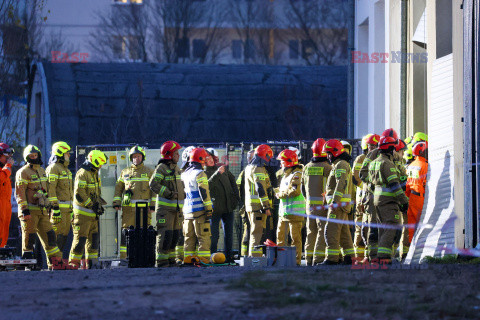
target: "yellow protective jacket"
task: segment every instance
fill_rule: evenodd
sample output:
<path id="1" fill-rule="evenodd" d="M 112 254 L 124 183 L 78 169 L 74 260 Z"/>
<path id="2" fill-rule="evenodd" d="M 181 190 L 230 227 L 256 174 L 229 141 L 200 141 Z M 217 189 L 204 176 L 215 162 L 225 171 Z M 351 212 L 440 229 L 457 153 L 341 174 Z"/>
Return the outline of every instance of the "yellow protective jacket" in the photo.
<path id="1" fill-rule="evenodd" d="M 116 184 L 113 202 L 113 206 L 121 206 L 123 195 L 126 190 L 131 190 L 133 193 L 131 197 L 130 204 L 129 206 L 135 207 L 135 202 L 140 201 L 149 202 L 149 207 L 155 207 L 155 195 L 149 186 L 149 182 L 153 174 L 153 169 L 141 163 L 140 165 L 136 166 L 133 164 L 129 167 L 122 170 Z"/>
<path id="2" fill-rule="evenodd" d="M 184 184 L 181 179 L 181 172 L 178 166 L 173 163 L 165 164 L 167 163 L 159 163 L 150 179 L 149 186 L 152 191 L 157 194 L 156 201 L 156 210 L 163 209 L 176 209 L 181 212 L 184 202 L 185 197 Z"/>
<path id="3" fill-rule="evenodd" d="M 328 178 L 326 188 L 326 196 L 327 204 L 337 203 L 341 203 L 344 211 L 350 212 L 351 206 L 353 187 L 351 171 L 351 167 L 347 161 L 340 159 L 336 159 L 332 165 L 332 169 Z"/>
<path id="4" fill-rule="evenodd" d="M 303 182 L 305 190 L 306 208 L 310 214 L 310 206 L 322 206 L 324 205 L 326 186 L 327 180 L 332 169 L 332 166 L 326 161 L 322 161 L 320 162 L 309 162 L 305 167 L 303 173 Z"/>
<path id="5" fill-rule="evenodd" d="M 265 167 L 249 164 L 245 169 L 245 209 L 247 212 L 251 212 L 269 209 L 271 208 L 271 203 L 268 197 L 268 191 L 271 187 L 270 179 L 267 171 Z"/>
<path id="6" fill-rule="evenodd" d="M 30 164 L 26 163 L 16 174 L 15 189 L 15 197 L 19 207 L 19 211 L 18 213 L 19 217 L 23 217 L 22 211 L 29 209 L 30 210 L 39 210 L 49 205 L 47 190 L 48 190 L 46 172 L 39 164 Z"/>
<path id="7" fill-rule="evenodd" d="M 93 169 L 87 165 L 83 165 L 76 174 L 74 186 L 74 199 L 73 206 L 75 211 L 80 214 L 91 217 L 96 217 L 96 213 L 91 210 L 92 205 L 96 202 L 101 203 L 101 181 L 98 175 L 98 170 Z"/>
<path id="8" fill-rule="evenodd" d="M 49 200 L 52 206 L 61 208 L 66 209 L 73 209 L 73 183 L 72 174 L 67 165 L 63 163 L 57 162 L 49 165 L 46 170 L 46 173 L 48 181 L 48 190 Z"/>

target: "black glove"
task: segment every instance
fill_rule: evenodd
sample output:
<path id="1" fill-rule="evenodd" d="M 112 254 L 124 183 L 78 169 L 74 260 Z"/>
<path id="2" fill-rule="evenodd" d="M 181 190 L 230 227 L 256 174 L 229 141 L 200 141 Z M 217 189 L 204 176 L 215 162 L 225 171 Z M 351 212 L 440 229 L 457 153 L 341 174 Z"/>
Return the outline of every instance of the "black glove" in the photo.
<path id="1" fill-rule="evenodd" d="M 155 206 L 151 206 L 148 208 L 152 211 L 155 211 Z"/>
<path id="2" fill-rule="evenodd" d="M 400 205 L 400 210 L 402 213 L 406 213 L 408 210 L 409 204 L 407 203 L 403 204 Z"/>
<path id="3" fill-rule="evenodd" d="M 102 215 L 104 212 L 103 206 L 101 206 L 99 202 L 95 202 L 92 206 L 92 208 L 91 206 L 92 211 L 98 215 Z"/>

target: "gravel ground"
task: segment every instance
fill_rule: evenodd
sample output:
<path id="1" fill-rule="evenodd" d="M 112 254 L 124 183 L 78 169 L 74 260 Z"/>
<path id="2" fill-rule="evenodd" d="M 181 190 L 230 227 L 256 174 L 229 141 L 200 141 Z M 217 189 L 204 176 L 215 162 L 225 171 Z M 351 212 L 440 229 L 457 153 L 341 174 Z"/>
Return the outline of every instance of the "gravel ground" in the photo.
<path id="1" fill-rule="evenodd" d="M 351 270 L 351 267 L 300 267 L 288 269 L 229 267 L 193 267 L 154 269 L 116 269 L 42 272 L 29 271 L 0 272 L 0 282 L 3 292 L 0 298 L 0 319 L 143 319 L 293 319 L 480 319 L 480 265 L 430 265 L 425 269 Z"/>

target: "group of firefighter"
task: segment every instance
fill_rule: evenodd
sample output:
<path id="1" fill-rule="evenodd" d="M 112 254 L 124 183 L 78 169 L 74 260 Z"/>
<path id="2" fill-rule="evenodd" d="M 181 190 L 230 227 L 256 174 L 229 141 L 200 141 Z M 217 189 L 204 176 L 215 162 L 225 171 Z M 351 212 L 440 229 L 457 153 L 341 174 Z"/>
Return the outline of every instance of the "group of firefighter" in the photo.
<path id="1" fill-rule="evenodd" d="M 361 144 L 362 152 L 350 167 L 352 146 L 346 141 L 317 139 L 312 145 L 313 157 L 305 167 L 299 163 L 299 151 L 291 147 L 280 152 L 277 158 L 282 165 L 273 178 L 267 168 L 273 157 L 273 150 L 265 143 L 248 152 L 248 164 L 233 184 L 234 197 L 239 198 L 244 229 L 241 256 L 261 257 L 264 253 L 262 245 L 296 246 L 296 264 L 301 265 L 302 251 L 302 228 L 306 227 L 305 257 L 307 265 L 319 265 L 365 263 L 377 259 L 390 264 L 392 259 L 405 257 L 423 206 L 428 162 L 426 134 L 420 132 L 402 141 L 393 129 L 387 129 L 381 135 L 369 134 L 363 137 Z M 210 197 L 213 178 L 224 177 L 227 184 L 234 177 L 219 161 L 215 150 L 192 146 L 184 149 L 182 156 L 183 164 L 179 166 L 181 144 L 168 140 L 161 146 L 159 163 L 154 170 L 144 164 L 146 153 L 142 147 L 134 146 L 129 153 L 131 165 L 122 171 L 117 181 L 112 205 L 115 210 L 122 211 L 122 230 L 135 226 L 135 207 L 141 202 L 149 207 L 149 222 L 156 226 L 156 268 L 182 264 L 210 263 L 217 246 L 211 243 L 211 221 L 215 206 L 221 206 L 220 196 Z M 98 263 L 99 238 L 98 217 L 104 213 L 107 202 L 102 198 L 99 170 L 109 160 L 101 150 L 91 150 L 74 178 L 68 168 L 71 148 L 67 143 L 59 141 L 53 144 L 48 166 L 45 171 L 40 149 L 33 145 L 26 146 L 23 155 L 26 164 L 17 172 L 15 179 L 15 193 L 22 232 L 22 258 L 34 258 L 34 247 L 37 235 L 48 259 L 47 264 L 50 269 L 66 269 L 91 268 Z M 2 198 L 0 217 L 0 245 L 5 247 L 8 236 L 10 201 L 9 179 L 11 173 L 13 149 L 2 142 L 0 146 L 0 182 Z M 267 239 L 267 218 L 272 216 L 278 200 L 278 220 L 275 243 Z M 224 224 L 226 243 L 227 262 L 232 262 L 231 238 L 233 230 Z M 62 258 L 71 226 L 73 230 L 73 241 L 67 263 Z M 126 232 L 122 232 L 120 243 L 120 258 L 123 262 L 127 257 Z"/>

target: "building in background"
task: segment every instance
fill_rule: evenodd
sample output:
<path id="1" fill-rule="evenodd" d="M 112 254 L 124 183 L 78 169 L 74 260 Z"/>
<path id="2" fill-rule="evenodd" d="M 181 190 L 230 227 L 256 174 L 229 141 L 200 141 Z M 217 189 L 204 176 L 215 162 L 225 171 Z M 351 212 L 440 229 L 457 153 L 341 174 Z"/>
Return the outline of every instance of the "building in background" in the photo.
<path id="1" fill-rule="evenodd" d="M 479 215 L 477 210 L 472 208 L 471 190 L 476 181 L 472 179 L 472 143 L 472 129 L 465 126 L 464 117 L 464 94 L 471 94 L 472 86 L 464 91 L 464 60 L 470 58 L 465 55 L 464 40 L 472 36 L 463 34 L 464 26 L 465 3 L 469 2 L 471 7 L 476 9 L 478 20 L 478 1 L 444 0 L 429 1 L 423 0 L 404 1 L 400 0 L 360 0 L 356 2 L 355 52 L 351 59 L 355 64 L 355 136 L 359 137 L 370 132 L 381 133 L 385 128 L 392 127 L 398 130 L 404 138 L 418 131 L 426 132 L 429 136 L 429 157 L 430 169 L 426 200 L 422 221 L 435 225 L 434 229 L 422 229 L 418 232 L 417 247 L 409 256 L 415 261 L 427 256 L 439 256 L 449 253 L 451 248 L 469 248 L 478 245 L 478 231 Z"/>

